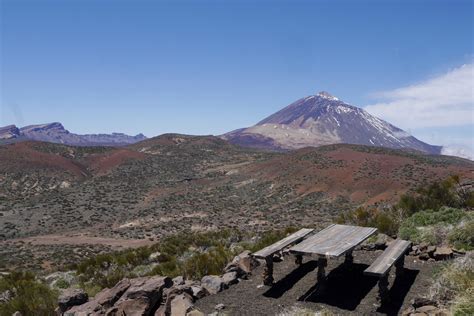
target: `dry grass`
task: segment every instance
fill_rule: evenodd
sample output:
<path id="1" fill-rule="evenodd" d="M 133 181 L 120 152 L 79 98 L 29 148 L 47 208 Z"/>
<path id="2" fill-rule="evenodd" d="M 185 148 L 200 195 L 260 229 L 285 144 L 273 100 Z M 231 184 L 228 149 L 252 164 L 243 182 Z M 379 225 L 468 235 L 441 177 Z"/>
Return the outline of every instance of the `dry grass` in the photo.
<path id="1" fill-rule="evenodd" d="M 474 315 L 474 302 L 472 298 L 474 297 L 474 252 L 469 252 L 463 257 L 455 259 L 453 263 L 444 267 L 436 278 L 435 282 L 431 288 L 430 293 L 433 298 L 450 307 L 451 311 L 453 315 Z"/>

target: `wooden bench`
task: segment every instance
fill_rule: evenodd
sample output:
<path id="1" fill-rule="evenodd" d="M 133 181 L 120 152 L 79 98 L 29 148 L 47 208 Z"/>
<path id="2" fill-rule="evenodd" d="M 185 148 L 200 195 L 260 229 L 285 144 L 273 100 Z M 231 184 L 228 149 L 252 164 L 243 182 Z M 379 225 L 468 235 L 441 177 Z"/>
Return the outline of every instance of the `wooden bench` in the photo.
<path id="1" fill-rule="evenodd" d="M 405 240 L 398 239 L 391 242 L 390 244 L 378 258 L 365 270 L 364 269 L 364 274 L 379 277 L 378 285 L 379 289 L 379 293 L 378 298 L 381 303 L 387 299 L 388 289 L 388 279 L 389 271 L 394 264 L 396 268 L 396 275 L 399 276 L 403 275 L 404 258 L 407 251 L 411 244 L 410 242 Z"/>
<path id="2" fill-rule="evenodd" d="M 251 255 L 254 257 L 261 259 L 265 259 L 266 265 L 263 273 L 264 285 L 273 285 L 273 255 L 281 251 L 285 248 L 289 246 L 293 245 L 301 241 L 311 233 L 315 230 L 313 229 L 303 228 L 281 240 L 262 249 Z M 302 260 L 302 256 L 296 256 L 296 264 L 301 264 Z"/>

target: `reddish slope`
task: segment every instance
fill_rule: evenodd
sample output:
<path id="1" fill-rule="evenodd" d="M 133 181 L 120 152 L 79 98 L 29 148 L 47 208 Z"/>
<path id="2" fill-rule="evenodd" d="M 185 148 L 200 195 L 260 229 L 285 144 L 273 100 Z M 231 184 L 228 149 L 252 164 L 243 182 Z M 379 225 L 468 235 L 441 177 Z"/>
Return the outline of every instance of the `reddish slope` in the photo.
<path id="1" fill-rule="evenodd" d="M 28 141 L 26 142 L 16 143 L 8 145 L 0 146 L 0 159 L 1 163 L 0 168 L 0 172 L 9 172 L 13 173 L 38 170 L 45 172 L 51 171 L 58 172 L 66 172 L 79 178 L 85 177 L 88 173 L 86 167 L 71 159 L 56 153 L 39 150 L 37 146 L 43 144 L 38 142 L 32 142 Z"/>
<path id="2" fill-rule="evenodd" d="M 372 203 L 384 201 L 391 202 L 397 200 L 398 196 L 410 189 L 414 189 L 422 183 L 426 183 L 445 178 L 456 173 L 463 178 L 473 178 L 474 163 L 469 161 L 452 157 L 434 156 L 428 156 L 420 154 L 413 154 L 387 149 L 347 145 L 334 145 L 318 148 L 305 148 L 256 165 L 249 166 L 247 171 L 251 174 L 256 174 L 279 185 L 285 185 L 293 187 L 297 192 L 303 195 L 315 192 L 323 192 L 334 198 L 338 196 L 344 196 L 356 203 Z"/>

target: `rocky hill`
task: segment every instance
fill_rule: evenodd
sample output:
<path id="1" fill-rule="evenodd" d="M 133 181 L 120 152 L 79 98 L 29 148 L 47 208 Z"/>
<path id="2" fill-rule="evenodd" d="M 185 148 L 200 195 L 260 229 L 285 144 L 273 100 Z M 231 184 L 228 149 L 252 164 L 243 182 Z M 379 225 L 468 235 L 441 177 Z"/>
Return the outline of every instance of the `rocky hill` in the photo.
<path id="1" fill-rule="evenodd" d="M 56 122 L 47 124 L 31 125 L 20 128 L 18 128 L 14 125 L 0 127 L 0 143 L 8 143 L 23 140 L 33 140 L 79 146 L 121 146 L 138 142 L 147 138 L 142 134 L 139 134 L 135 136 L 130 136 L 122 133 L 102 134 L 89 134 L 81 135 L 69 132 L 61 123 Z"/>
<path id="2" fill-rule="evenodd" d="M 385 147 L 399 149 L 412 149 L 431 154 L 440 154 L 441 147 L 427 144 L 415 138 L 399 128 L 394 126 L 389 123 L 371 115 L 363 109 L 348 104 L 325 92 L 320 93 L 300 99 L 281 110 L 268 117 L 251 127 L 236 130 L 223 135 L 222 137 L 234 144 L 250 147 L 282 150 L 295 149 L 311 146 L 315 147 L 325 145 L 343 143 Z"/>
<path id="3" fill-rule="evenodd" d="M 473 162 L 464 159 L 358 145 L 334 145 L 302 149 L 287 153 L 265 152 L 234 146 L 217 137 L 168 134 L 125 147 L 78 147 L 39 142 L 24 142 L 0 146 L 0 238 L 7 241 L 2 245 L 2 257 L 11 264 L 26 264 L 36 266 L 53 261 L 70 261 L 78 254 L 64 255 L 64 244 L 83 243 L 93 248 L 146 244 L 150 240 L 182 231 L 204 231 L 227 227 L 256 231 L 308 224 L 319 226 L 329 223 L 342 211 L 364 204 L 384 205 L 397 200 L 400 195 L 425 183 L 444 178 L 454 173 L 472 180 Z M 31 259 L 26 262 L 20 258 L 26 254 Z M 62 255 L 51 255 L 60 250 Z"/>

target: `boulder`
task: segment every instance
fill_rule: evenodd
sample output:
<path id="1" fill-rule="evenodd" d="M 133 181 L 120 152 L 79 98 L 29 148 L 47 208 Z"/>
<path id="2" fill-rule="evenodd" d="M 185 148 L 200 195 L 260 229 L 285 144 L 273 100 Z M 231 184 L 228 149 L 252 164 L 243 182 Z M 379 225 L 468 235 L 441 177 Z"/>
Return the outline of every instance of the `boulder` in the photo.
<path id="1" fill-rule="evenodd" d="M 416 308 L 416 312 L 420 312 L 430 314 L 435 313 L 433 312 L 437 310 L 437 307 L 432 305 L 427 305 Z"/>
<path id="2" fill-rule="evenodd" d="M 81 305 L 75 306 L 68 310 L 65 316 L 78 316 L 94 314 L 116 315 L 140 315 L 148 313 L 161 303 L 163 290 L 172 286 L 171 278 L 155 276 L 156 277 L 144 277 L 132 279 L 124 279 L 119 282 L 111 289 L 105 289 L 98 293 L 93 300 Z"/>
<path id="3" fill-rule="evenodd" d="M 227 287 L 223 281 L 221 277 L 213 275 L 207 275 L 209 276 L 204 276 L 201 281 L 201 286 L 205 289 L 211 294 L 216 294 L 218 293 Z"/>
<path id="4" fill-rule="evenodd" d="M 449 259 L 453 257 L 453 252 L 451 248 L 447 247 L 438 247 L 434 253 L 433 256 L 435 260 L 444 260 Z"/>
<path id="5" fill-rule="evenodd" d="M 170 277 L 153 276 L 155 277 L 144 277 L 132 279 L 130 281 L 130 285 L 120 298 L 114 305 L 114 314 L 125 315 L 146 315 L 159 304 L 161 303 L 164 289 L 172 286 L 173 283 Z"/>
<path id="6" fill-rule="evenodd" d="M 196 299 L 200 299 L 210 294 L 209 293 L 205 288 L 204 288 L 198 285 L 192 285 L 191 288 L 193 297 Z"/>
<path id="7" fill-rule="evenodd" d="M 227 286 L 238 283 L 238 273 L 236 272 L 226 272 L 222 277 L 222 279 L 225 285 Z"/>
<path id="8" fill-rule="evenodd" d="M 418 308 L 422 306 L 431 305 L 437 305 L 435 301 L 434 300 L 422 297 L 415 297 L 415 298 L 411 300 L 411 304 L 414 308 Z"/>
<path id="9" fill-rule="evenodd" d="M 189 313 L 188 312 L 192 311 L 194 306 L 193 302 L 193 298 L 189 295 L 184 293 L 182 294 L 176 295 L 171 301 L 171 315 L 176 316 L 185 316 Z"/>
<path id="10" fill-rule="evenodd" d="M 81 289 L 67 289 L 59 296 L 58 301 L 59 313 L 63 313 L 69 309 L 74 306 L 81 305 L 87 302 L 88 300 L 88 296 L 86 292 Z"/>
<path id="11" fill-rule="evenodd" d="M 426 250 L 426 253 L 431 257 L 433 257 L 434 253 L 436 250 L 436 246 L 428 246 Z"/>
<path id="12" fill-rule="evenodd" d="M 428 253 L 424 252 L 420 254 L 419 257 L 420 260 L 424 260 L 425 261 L 430 259 L 430 257 Z"/>
<path id="13" fill-rule="evenodd" d="M 421 252 L 423 252 L 428 248 L 429 244 L 425 242 L 423 242 L 419 244 L 418 247 Z"/>
<path id="14" fill-rule="evenodd" d="M 198 309 L 194 309 L 192 310 L 189 312 L 188 312 L 186 316 L 205 316 L 205 314 L 199 310 Z"/>
<path id="15" fill-rule="evenodd" d="M 185 284 L 185 281 L 183 276 L 178 276 L 172 279 L 174 285 L 181 285 Z"/>
<path id="16" fill-rule="evenodd" d="M 255 269 L 260 264 L 255 258 L 251 256 L 251 252 L 247 250 L 236 256 L 234 258 L 231 263 L 230 263 L 224 268 L 224 272 L 231 272 L 236 271 L 239 275 L 239 277 L 245 276 L 251 273 L 251 271 Z"/>

